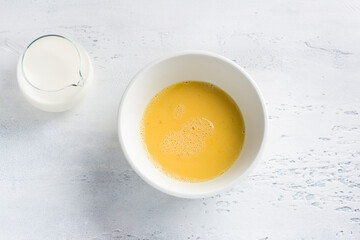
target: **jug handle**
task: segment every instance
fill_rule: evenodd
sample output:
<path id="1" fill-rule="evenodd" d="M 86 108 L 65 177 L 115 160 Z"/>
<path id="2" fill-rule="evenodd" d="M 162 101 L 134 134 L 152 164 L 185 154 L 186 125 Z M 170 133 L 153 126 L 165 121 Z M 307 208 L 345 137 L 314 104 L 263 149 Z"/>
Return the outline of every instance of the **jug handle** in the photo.
<path id="1" fill-rule="evenodd" d="M 0 42 L 1 47 L 6 50 L 19 57 L 20 56 L 21 56 L 24 51 L 24 47 L 17 43 L 9 39 L 4 39 L 4 40 Z"/>

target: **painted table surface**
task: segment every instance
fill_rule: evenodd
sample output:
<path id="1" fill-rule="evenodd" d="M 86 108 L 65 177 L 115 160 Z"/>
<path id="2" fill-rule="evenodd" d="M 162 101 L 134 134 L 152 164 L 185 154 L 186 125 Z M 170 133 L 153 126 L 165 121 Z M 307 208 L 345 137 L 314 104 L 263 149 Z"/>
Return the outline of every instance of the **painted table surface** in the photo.
<path id="1" fill-rule="evenodd" d="M 72 110 L 62 113 L 47 113 L 36 109 L 26 102 L 17 86 L 15 69 L 18 58 L 0 48 L 0 239 L 278 239 L 360 239 L 360 2 L 351 0 L 337 1 L 189 1 L 14 1 L 0 0 L 0 39 L 8 38 L 25 45 L 40 35 L 54 33 L 65 35 L 82 44 L 91 56 L 95 71 L 95 79 L 92 90 L 84 100 Z M 150 187 L 135 174 L 124 157 L 117 138 L 117 112 L 120 99 L 132 76 L 147 63 L 171 53 L 190 49 L 212 51 L 227 57 L 245 68 L 258 84 L 266 101 L 269 123 L 268 142 L 260 163 L 250 175 L 231 190 L 210 198 L 195 200 L 178 199 L 164 194 Z"/>

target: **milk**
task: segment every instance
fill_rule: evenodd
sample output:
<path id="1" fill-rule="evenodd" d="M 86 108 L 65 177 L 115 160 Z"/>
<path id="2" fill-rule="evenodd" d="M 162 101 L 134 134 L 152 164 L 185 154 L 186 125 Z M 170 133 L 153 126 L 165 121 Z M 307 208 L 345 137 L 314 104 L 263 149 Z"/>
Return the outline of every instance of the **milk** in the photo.
<path id="1" fill-rule="evenodd" d="M 64 111 L 72 107 L 82 99 L 88 91 L 89 85 L 92 79 L 92 67 L 89 57 L 85 51 L 80 45 L 73 43 L 66 39 L 58 36 L 47 36 L 37 40 L 31 44 L 20 59 L 18 66 L 18 82 L 21 90 L 27 100 L 33 105 L 43 110 L 56 112 L 60 111 Z"/>

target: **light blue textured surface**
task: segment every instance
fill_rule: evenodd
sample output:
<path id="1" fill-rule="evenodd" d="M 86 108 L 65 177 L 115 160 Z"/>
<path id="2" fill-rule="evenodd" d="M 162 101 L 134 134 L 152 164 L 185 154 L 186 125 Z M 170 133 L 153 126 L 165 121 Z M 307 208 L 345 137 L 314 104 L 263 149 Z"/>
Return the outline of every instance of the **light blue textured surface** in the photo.
<path id="1" fill-rule="evenodd" d="M 0 49 L 0 239 L 100 239 L 356 239 L 360 238 L 360 2 L 354 0 L 304 1 L 144 1 L 12 1 L 0 0 L 0 39 L 9 38 L 25 45 L 40 35 L 54 33 L 68 36 L 83 45 L 92 57 L 95 71 L 95 81 L 91 91 L 84 101 L 70 111 L 58 114 L 42 112 L 30 106 L 23 98 L 17 86 L 15 73 L 17 58 Z M 190 49 L 213 51 L 232 59 L 245 68 L 258 84 L 264 95 L 269 113 L 269 126 L 268 143 L 261 162 L 250 176 L 230 191 L 213 197 L 201 200 L 184 200 L 168 196 L 151 188 L 134 173 L 124 158 L 117 139 L 117 110 L 122 93 L 133 75 L 147 63 L 155 59 L 177 51 Z"/>

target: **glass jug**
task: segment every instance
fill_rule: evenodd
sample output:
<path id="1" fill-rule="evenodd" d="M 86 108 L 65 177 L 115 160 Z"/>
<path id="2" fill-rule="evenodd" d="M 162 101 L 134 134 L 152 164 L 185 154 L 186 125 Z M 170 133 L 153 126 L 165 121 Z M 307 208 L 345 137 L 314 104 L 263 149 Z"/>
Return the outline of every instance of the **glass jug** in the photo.
<path id="1" fill-rule="evenodd" d="M 68 110 L 80 101 L 87 93 L 93 77 L 93 70 L 89 56 L 86 52 L 80 45 L 69 39 L 59 35 L 52 34 L 42 36 L 34 40 L 25 49 L 11 40 L 6 40 L 2 42 L 3 47 L 19 57 L 17 69 L 17 78 L 19 86 L 25 98 L 34 106 L 42 110 L 52 112 L 58 112 Z"/>

